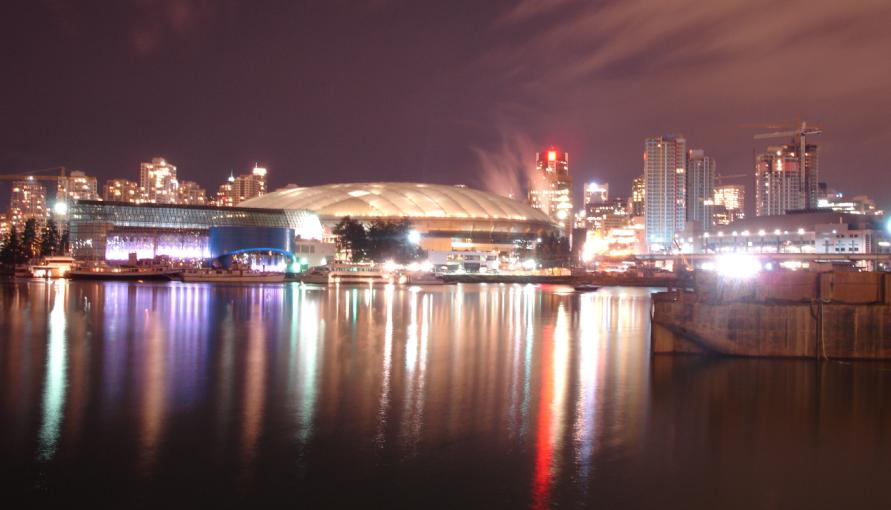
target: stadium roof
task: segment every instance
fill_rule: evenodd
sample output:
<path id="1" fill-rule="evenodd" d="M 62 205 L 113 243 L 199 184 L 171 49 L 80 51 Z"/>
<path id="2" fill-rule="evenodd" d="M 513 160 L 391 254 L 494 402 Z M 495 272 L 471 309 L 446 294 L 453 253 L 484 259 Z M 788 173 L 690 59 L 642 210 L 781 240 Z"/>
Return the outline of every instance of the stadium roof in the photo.
<path id="1" fill-rule="evenodd" d="M 240 207 L 287 209 L 302 209 L 312 211 L 323 217 L 340 217 L 349 216 L 359 218 L 368 217 L 397 218 L 458 218 L 523 221 L 550 223 L 550 219 L 541 211 L 533 208 L 522 202 L 488 192 L 465 187 L 434 184 L 393 182 L 371 183 L 341 183 L 310 187 L 294 187 L 280 189 L 257 198 L 253 198 L 240 203 Z"/>

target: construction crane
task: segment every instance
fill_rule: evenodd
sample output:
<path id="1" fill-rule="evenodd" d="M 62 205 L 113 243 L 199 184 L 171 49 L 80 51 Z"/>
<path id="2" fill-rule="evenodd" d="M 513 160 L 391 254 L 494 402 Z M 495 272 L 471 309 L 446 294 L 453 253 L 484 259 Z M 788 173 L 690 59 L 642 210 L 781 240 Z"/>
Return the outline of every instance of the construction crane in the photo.
<path id="1" fill-rule="evenodd" d="M 14 174 L 0 174 L 0 181 L 55 181 L 60 187 L 62 181 L 68 178 L 68 172 L 66 167 L 59 166 L 36 170 L 30 172 Z M 61 202 L 57 202 L 55 206 L 58 214 L 65 214 L 67 210 L 67 197 Z M 59 175 L 36 175 L 42 172 L 54 171 L 59 170 Z M 58 188 L 56 192 L 58 194 Z"/>
<path id="2" fill-rule="evenodd" d="M 67 178 L 67 168 L 60 166 L 58 167 L 52 167 L 23 173 L 13 174 L 0 174 L 0 180 L 9 181 L 26 181 L 30 180 L 51 181 L 57 181 Z M 59 170 L 59 175 L 35 175 L 36 173 L 51 171 L 53 170 Z"/>
<path id="3" fill-rule="evenodd" d="M 758 134 L 754 135 L 753 139 L 758 140 L 776 138 L 791 137 L 794 141 L 797 137 L 800 147 L 799 153 L 803 159 L 806 152 L 806 137 L 812 135 L 822 134 L 822 130 L 817 127 L 808 127 L 806 122 L 802 121 L 800 128 L 793 130 Z"/>

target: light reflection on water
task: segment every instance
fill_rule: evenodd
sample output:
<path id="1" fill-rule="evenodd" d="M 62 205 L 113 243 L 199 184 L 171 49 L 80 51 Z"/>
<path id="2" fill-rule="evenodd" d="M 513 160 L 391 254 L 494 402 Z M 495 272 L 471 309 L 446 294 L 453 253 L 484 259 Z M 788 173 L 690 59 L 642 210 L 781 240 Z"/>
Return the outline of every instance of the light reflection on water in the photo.
<path id="1" fill-rule="evenodd" d="M 319 287 L 299 285 L 229 286 L 162 284 L 0 283 L 0 413 L 1 479 L 13 489 L 60 500 L 97 491 L 118 491 L 122 501 L 161 502 L 174 495 L 187 501 L 226 505 L 242 499 L 301 502 L 310 507 L 347 506 L 461 507 L 652 506 L 678 496 L 686 508 L 780 506 L 828 507 L 848 500 L 821 479 L 863 488 L 891 476 L 891 372 L 882 364 L 819 364 L 806 361 L 717 360 L 649 356 L 649 299 L 646 290 L 608 289 L 579 295 L 566 288 L 511 285 L 420 287 Z M 870 504 L 887 501 L 888 495 L 867 491 Z"/>

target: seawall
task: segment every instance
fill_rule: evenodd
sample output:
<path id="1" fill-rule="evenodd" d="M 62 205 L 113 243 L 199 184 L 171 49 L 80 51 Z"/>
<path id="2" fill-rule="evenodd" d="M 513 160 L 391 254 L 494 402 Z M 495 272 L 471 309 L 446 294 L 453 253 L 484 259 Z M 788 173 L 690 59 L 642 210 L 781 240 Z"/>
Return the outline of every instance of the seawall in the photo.
<path id="1" fill-rule="evenodd" d="M 891 360 L 891 274 L 841 272 L 819 273 L 797 272 L 764 273 L 752 280 L 725 280 L 711 273 L 696 273 L 694 290 L 657 293 L 653 297 L 652 347 L 654 353 L 691 353 L 735 356 Z"/>

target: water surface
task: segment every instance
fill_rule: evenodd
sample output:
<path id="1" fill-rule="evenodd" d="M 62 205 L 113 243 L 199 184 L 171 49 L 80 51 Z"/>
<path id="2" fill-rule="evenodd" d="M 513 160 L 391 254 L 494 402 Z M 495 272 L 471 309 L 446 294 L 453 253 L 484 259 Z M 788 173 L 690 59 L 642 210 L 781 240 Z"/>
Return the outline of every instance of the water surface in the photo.
<path id="1" fill-rule="evenodd" d="M 614 288 L 580 295 L 565 287 L 485 285 L 368 288 L 283 285 L 134 284 L 63 282 L 0 282 L 0 484 L 6 497 L 24 495 L 36 502 L 112 504 L 134 506 L 240 506 L 259 503 L 305 508 L 359 507 L 380 508 L 788 508 L 891 507 L 891 367 L 884 364 L 651 356 L 649 350 L 649 296 L 647 290 Z"/>

